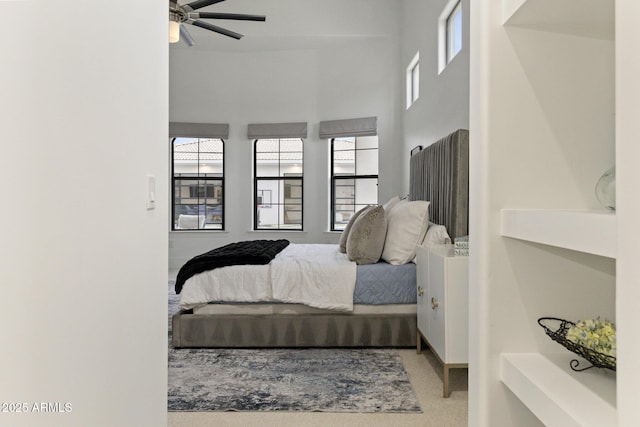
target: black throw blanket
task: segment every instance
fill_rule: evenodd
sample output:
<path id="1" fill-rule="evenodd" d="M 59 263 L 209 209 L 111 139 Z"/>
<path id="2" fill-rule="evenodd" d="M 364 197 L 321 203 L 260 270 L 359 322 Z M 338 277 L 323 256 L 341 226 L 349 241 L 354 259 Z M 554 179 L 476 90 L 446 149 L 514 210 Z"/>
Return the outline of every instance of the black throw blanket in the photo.
<path id="1" fill-rule="evenodd" d="M 245 241 L 233 243 L 217 248 L 193 258 L 183 265 L 179 271 L 176 279 L 175 290 L 176 294 L 180 293 L 186 280 L 195 275 L 216 268 L 237 265 L 263 265 L 267 264 L 291 242 L 282 238 L 278 240 L 261 240 Z"/>

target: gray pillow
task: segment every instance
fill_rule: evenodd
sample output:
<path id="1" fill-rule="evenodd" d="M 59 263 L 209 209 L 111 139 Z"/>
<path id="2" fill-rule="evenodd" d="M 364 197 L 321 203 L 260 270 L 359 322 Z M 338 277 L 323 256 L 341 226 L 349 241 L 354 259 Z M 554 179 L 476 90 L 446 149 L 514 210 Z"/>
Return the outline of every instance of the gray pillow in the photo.
<path id="1" fill-rule="evenodd" d="M 348 257 L 350 261 L 354 261 L 358 264 L 370 264 L 378 262 L 381 256 L 384 247 L 387 230 L 387 221 L 384 208 L 378 205 L 369 207 L 362 213 L 358 217 L 354 222 L 348 235 L 346 248 Z"/>
<path id="2" fill-rule="evenodd" d="M 366 206 L 353 214 L 344 229 L 340 239 L 339 246 L 339 251 L 342 253 L 346 253 L 346 248 L 348 235 L 353 224 L 360 214 L 364 212 L 369 206 Z"/>

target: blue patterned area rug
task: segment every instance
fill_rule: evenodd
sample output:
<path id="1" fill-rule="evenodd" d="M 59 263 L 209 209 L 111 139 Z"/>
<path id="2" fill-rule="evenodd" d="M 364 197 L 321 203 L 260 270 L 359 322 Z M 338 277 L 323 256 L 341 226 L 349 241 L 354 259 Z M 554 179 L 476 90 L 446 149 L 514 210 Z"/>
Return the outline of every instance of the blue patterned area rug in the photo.
<path id="1" fill-rule="evenodd" d="M 422 412 L 397 351 L 372 349 L 169 349 L 168 406 L 170 411 L 306 411 L 341 412 Z"/>
<path id="2" fill-rule="evenodd" d="M 421 413 L 421 409 L 397 351 L 386 349 L 174 349 L 169 345 L 168 392 L 168 411 L 285 411 Z M 169 318 L 177 308 L 177 298 L 170 283 L 169 292 Z"/>

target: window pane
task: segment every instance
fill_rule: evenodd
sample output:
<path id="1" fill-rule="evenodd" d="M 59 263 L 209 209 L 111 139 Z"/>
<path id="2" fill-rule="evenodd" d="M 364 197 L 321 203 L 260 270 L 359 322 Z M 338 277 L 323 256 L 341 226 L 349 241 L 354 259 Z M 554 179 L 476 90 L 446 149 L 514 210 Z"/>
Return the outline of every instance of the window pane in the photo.
<path id="1" fill-rule="evenodd" d="M 297 152 L 301 153 L 303 150 L 303 144 L 301 139 L 280 139 L 280 153 L 288 153 Z"/>
<path id="2" fill-rule="evenodd" d="M 223 206 L 222 202 L 223 198 L 223 184 L 222 180 L 182 180 L 176 179 L 174 182 L 174 227 L 182 229 L 222 229 Z"/>
<path id="3" fill-rule="evenodd" d="M 334 175 L 338 176 L 345 175 L 351 175 L 355 174 L 355 160 L 334 160 Z M 355 155 L 355 152 L 351 152 L 350 151 L 351 155 Z"/>
<path id="4" fill-rule="evenodd" d="M 333 191 L 334 197 L 333 203 L 334 207 L 334 216 L 333 220 L 334 224 L 334 229 L 338 229 L 343 230 L 345 225 L 346 225 L 353 214 L 357 209 L 354 204 L 355 200 L 355 179 L 351 178 L 347 179 L 341 179 L 337 178 L 334 182 L 335 182 Z"/>
<path id="5" fill-rule="evenodd" d="M 458 11 L 455 16 L 454 21 L 454 31 L 453 29 L 454 37 L 454 45 L 453 49 L 454 51 L 454 55 L 458 53 L 461 49 L 462 45 L 462 12 L 460 4 L 458 7 Z"/>
<path id="6" fill-rule="evenodd" d="M 199 166 L 198 171 L 199 175 L 217 176 L 220 177 L 223 175 L 223 144 L 221 140 L 217 139 L 199 139 L 199 145 L 200 149 L 199 154 Z"/>
<path id="7" fill-rule="evenodd" d="M 378 178 L 373 178 L 371 179 L 356 179 L 355 186 L 355 203 L 362 205 L 373 204 L 377 204 L 377 188 Z"/>
<path id="8" fill-rule="evenodd" d="M 301 229 L 302 223 L 302 205 L 293 203 L 285 203 L 284 208 L 284 223 L 282 228 Z"/>
<path id="9" fill-rule="evenodd" d="M 205 228 L 210 229 L 220 229 L 222 224 L 222 204 L 208 204 L 204 206 L 205 208 Z"/>
<path id="10" fill-rule="evenodd" d="M 333 141 L 333 147 L 334 151 L 354 150 L 355 148 L 355 142 L 356 138 L 354 137 L 349 137 L 345 138 L 335 138 Z"/>
<path id="11" fill-rule="evenodd" d="M 263 139 L 255 141 L 255 147 L 256 169 L 255 173 L 257 177 L 261 177 L 278 176 L 280 172 L 279 169 L 279 143 L 277 139 Z"/>
<path id="12" fill-rule="evenodd" d="M 412 69 L 411 78 L 412 85 L 411 88 L 411 96 L 412 102 L 414 102 L 418 99 L 419 95 L 419 63 Z"/>
<path id="13" fill-rule="evenodd" d="M 286 228 L 292 228 L 296 229 L 301 228 L 302 222 L 302 179 L 285 179 L 283 182 L 284 185 L 283 190 L 284 198 L 283 221 Z"/>
<path id="14" fill-rule="evenodd" d="M 377 175 L 378 171 L 378 149 L 368 149 L 366 150 L 358 150 L 356 153 L 356 175 Z"/>
<path id="15" fill-rule="evenodd" d="M 180 154 L 189 153 L 198 153 L 198 138 L 174 138 L 174 153 L 182 153 Z"/>
<path id="16" fill-rule="evenodd" d="M 279 139 L 261 139 L 256 141 L 256 153 L 279 153 Z M 277 158 L 275 155 L 273 158 Z"/>
<path id="17" fill-rule="evenodd" d="M 355 138 L 348 139 L 335 139 L 333 142 L 333 171 L 334 175 L 350 175 L 355 174 Z"/>
<path id="18" fill-rule="evenodd" d="M 456 54 L 461 50 L 462 44 L 462 11 L 461 4 L 459 1 L 449 16 L 447 20 L 447 63 L 451 61 Z"/>
<path id="19" fill-rule="evenodd" d="M 298 160 L 286 161 L 281 161 L 280 171 L 281 171 L 280 176 L 302 176 L 302 159 Z"/>
<path id="20" fill-rule="evenodd" d="M 279 211 L 280 199 L 279 180 L 258 180 L 256 182 L 257 196 L 255 201 L 256 213 L 256 221 L 258 228 L 276 228 L 279 223 Z"/>
<path id="21" fill-rule="evenodd" d="M 356 141 L 355 148 L 360 149 L 378 149 L 378 137 L 376 136 L 359 136 L 361 137 L 357 137 Z"/>
<path id="22" fill-rule="evenodd" d="M 280 171 L 279 170 L 279 162 L 276 160 L 270 160 L 256 159 L 256 176 L 261 177 L 275 177 L 279 176 Z"/>

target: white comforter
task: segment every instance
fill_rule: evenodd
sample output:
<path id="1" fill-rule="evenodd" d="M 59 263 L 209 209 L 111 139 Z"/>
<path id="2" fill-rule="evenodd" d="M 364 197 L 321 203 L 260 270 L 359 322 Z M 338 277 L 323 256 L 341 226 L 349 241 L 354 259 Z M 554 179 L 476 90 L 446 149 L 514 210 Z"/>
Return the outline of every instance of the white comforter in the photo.
<path id="1" fill-rule="evenodd" d="M 217 268 L 194 276 L 186 281 L 181 292 L 180 306 L 185 310 L 214 301 L 231 302 L 275 302 L 298 303 L 318 308 L 345 311 L 353 311 L 353 296 L 356 278 L 356 264 L 348 260 L 346 254 L 340 253 L 337 245 L 323 244 L 290 244 L 267 265 L 246 265 Z"/>

